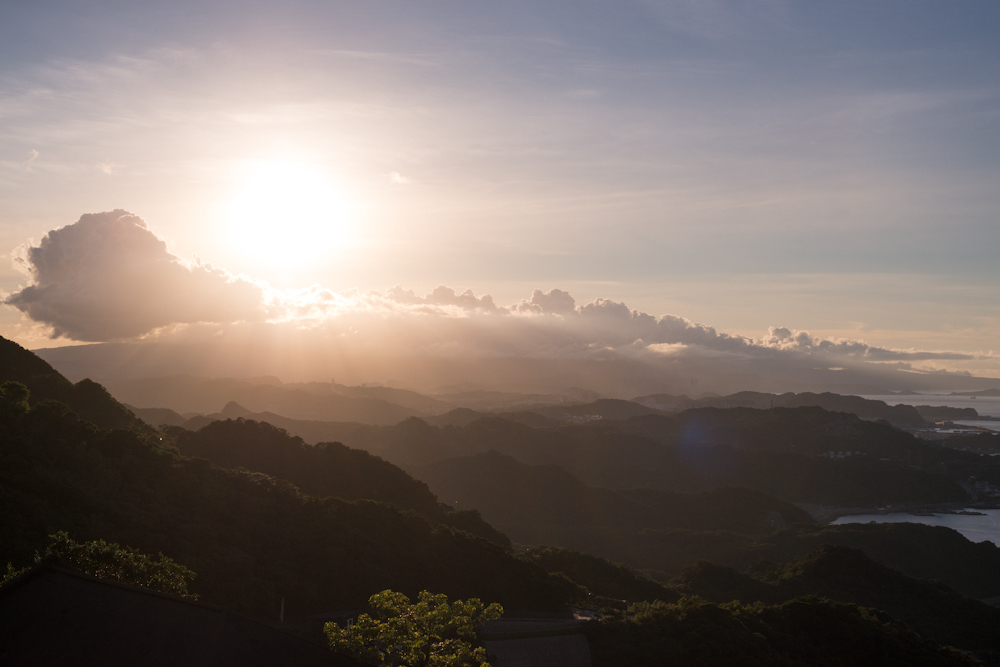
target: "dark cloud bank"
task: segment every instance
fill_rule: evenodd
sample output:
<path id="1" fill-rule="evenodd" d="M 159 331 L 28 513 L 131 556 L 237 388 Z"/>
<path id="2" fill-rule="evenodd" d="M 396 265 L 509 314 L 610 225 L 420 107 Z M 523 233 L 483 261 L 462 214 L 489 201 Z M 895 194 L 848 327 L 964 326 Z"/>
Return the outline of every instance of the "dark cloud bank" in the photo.
<path id="1" fill-rule="evenodd" d="M 760 339 L 728 334 L 674 315 L 652 316 L 605 298 L 581 305 L 561 289 L 535 290 L 530 298 L 504 307 L 488 296 L 441 286 L 423 297 L 398 286 L 384 292 L 332 291 L 318 286 L 283 292 L 204 263 L 182 261 L 134 215 L 120 210 L 83 216 L 77 223 L 50 232 L 37 247 L 28 248 L 21 257 L 34 282 L 4 300 L 34 321 L 50 326 L 54 337 L 105 344 L 49 349 L 41 354 L 70 377 L 154 376 L 181 373 L 241 377 L 272 374 L 287 380 L 317 380 L 335 376 L 345 384 L 375 381 L 426 389 L 447 385 L 528 390 L 579 387 L 622 396 L 651 392 L 692 393 L 749 389 L 774 391 L 827 389 L 856 392 L 878 389 L 978 388 L 997 384 L 996 380 L 921 371 L 910 364 L 975 360 L 976 354 L 891 350 L 855 340 L 822 340 L 802 331 L 774 326 Z"/>

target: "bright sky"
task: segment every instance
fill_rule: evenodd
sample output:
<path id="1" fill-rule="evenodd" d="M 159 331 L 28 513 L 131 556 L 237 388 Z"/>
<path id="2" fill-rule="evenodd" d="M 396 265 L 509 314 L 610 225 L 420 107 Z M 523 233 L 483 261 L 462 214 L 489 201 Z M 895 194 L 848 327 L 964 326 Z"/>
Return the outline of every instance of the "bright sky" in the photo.
<path id="1" fill-rule="evenodd" d="M 514 303 L 536 288 L 569 290 L 580 303 L 604 296 L 654 314 L 673 313 L 731 332 L 758 335 L 773 324 L 899 348 L 981 351 L 1000 349 L 1000 4 L 993 2 L 448 2 L 345 2 L 217 3 L 199 2 L 8 2 L 0 4 L 0 253 L 91 213 L 122 208 L 142 217 L 173 253 L 253 276 L 278 288 L 383 289 L 398 284 L 422 294 L 441 284 Z M 2 308 L 0 333 L 36 348 L 16 309 Z M 29 281 L 5 259 L 0 265 L 0 290 L 11 293 Z"/>

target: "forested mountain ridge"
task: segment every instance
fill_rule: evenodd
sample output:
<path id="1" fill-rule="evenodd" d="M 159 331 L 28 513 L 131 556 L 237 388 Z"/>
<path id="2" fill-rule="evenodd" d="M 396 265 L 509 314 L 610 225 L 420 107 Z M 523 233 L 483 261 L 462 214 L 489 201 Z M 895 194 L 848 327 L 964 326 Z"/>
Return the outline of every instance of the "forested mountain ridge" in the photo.
<path id="1" fill-rule="evenodd" d="M 292 482 L 303 493 L 320 497 L 332 496 L 350 501 L 364 499 L 388 503 L 405 510 L 415 511 L 434 524 L 443 523 L 505 546 L 510 546 L 510 540 L 483 520 L 477 512 L 471 510 L 457 511 L 440 503 L 424 482 L 415 479 L 399 468 L 363 450 L 351 449 L 337 442 L 326 442 L 311 446 L 271 424 L 238 418 L 212 422 L 195 433 L 176 426 L 164 429 L 170 443 L 186 456 L 205 458 L 221 468 L 243 468 Z"/>
<path id="2" fill-rule="evenodd" d="M 528 465 L 495 451 L 469 457 L 444 460 L 416 470 L 417 476 L 426 481 L 442 500 L 459 506 L 478 509 L 487 520 L 521 543 L 554 545 L 604 555 L 608 540 L 618 545 L 632 540 L 641 530 L 675 528 L 698 530 L 727 530 L 751 534 L 767 533 L 795 522 L 812 522 L 809 514 L 795 506 L 758 492 L 739 488 L 719 488 L 690 495 L 658 489 L 617 490 L 588 486 L 561 468 L 551 465 Z"/>
<path id="3" fill-rule="evenodd" d="M 254 412 L 271 411 L 294 419 L 336 421 L 349 421 L 385 425 L 396 423 L 411 416 L 417 415 L 420 411 L 370 396 L 351 396 L 338 394 L 328 391 L 321 393 L 294 385 L 287 386 L 229 378 L 214 379 L 180 375 L 160 378 L 120 379 L 105 380 L 112 393 L 125 403 L 143 408 L 168 408 L 178 413 L 197 413 L 208 414 L 217 412 L 232 400 Z"/>
<path id="4" fill-rule="evenodd" d="M 582 579 L 594 594 L 676 598 L 669 588 L 592 557 L 562 559 L 571 578 L 548 572 L 560 558 L 551 553 L 514 557 L 507 549 L 433 521 L 438 505 L 427 488 L 387 462 L 334 443 L 314 448 L 272 426 L 248 420 L 219 421 L 196 432 L 168 428 L 163 442 L 148 430 L 106 430 L 83 421 L 55 401 L 28 403 L 16 385 L 8 385 L 0 398 L 0 526 L 8 537 L 0 546 L 0 559 L 23 565 L 54 531 L 62 529 L 78 540 L 106 539 L 151 553 L 162 552 L 199 574 L 190 588 L 205 599 L 266 620 L 273 619 L 283 598 L 288 616 L 359 607 L 372 593 L 389 587 L 412 595 L 423 589 L 499 602 L 510 608 L 555 609 L 586 598 L 572 576 Z M 663 442 L 617 429 L 624 421 L 537 430 L 500 417 L 475 421 L 464 427 L 436 428 L 416 418 L 391 427 L 356 428 L 356 433 L 381 438 L 386 450 L 433 458 L 466 447 L 472 439 L 508 445 L 522 455 L 563 456 L 574 449 L 589 470 L 612 460 L 615 444 L 632 444 L 625 454 L 663 453 Z M 781 607 L 745 609 L 701 605 L 672 618 L 712 617 L 738 633 L 752 627 L 780 651 L 786 606 L 796 604 L 855 632 L 863 631 L 880 641 L 895 641 L 913 656 L 945 655 L 888 618 L 834 603 L 793 601 Z M 774 533 L 764 529 L 740 533 L 733 530 L 711 532 L 712 556 L 728 563 L 785 551 L 818 535 L 819 528 L 796 526 Z M 636 526 L 677 508 L 677 495 L 657 489 L 630 488 L 613 491 L 624 515 L 593 506 L 602 520 L 620 522 L 634 512 Z M 794 519 L 798 510 L 751 491 L 724 489 L 703 494 L 702 502 L 747 503 Z M 698 533 L 668 521 L 643 527 L 644 540 L 676 542 L 678 536 Z M 224 469 L 203 458 L 189 458 L 171 449 L 170 437 L 177 437 L 177 448 L 245 469 Z M 335 495 L 378 498 L 410 507 L 410 512 L 384 502 L 338 499 Z M 737 448 L 756 456 L 801 456 L 805 455 Z M 827 647 L 838 655 L 850 647 L 839 640 Z M 633 471 L 649 462 L 640 456 L 627 461 Z M 810 642 L 826 636 L 814 628 L 804 632 Z M 590 495 L 586 484 L 569 481 L 570 486 Z M 607 657 L 605 636 L 597 653 Z M 691 454 L 673 447 L 682 461 Z"/>
<path id="5" fill-rule="evenodd" d="M 578 595 L 574 585 L 512 555 L 505 548 L 444 526 L 435 527 L 424 518 L 387 504 L 364 500 L 352 501 L 303 495 L 288 482 L 258 473 L 221 469 L 202 459 L 189 459 L 158 446 L 159 441 L 129 430 L 104 431 L 80 420 L 57 403 L 41 403 L 33 408 L 7 401 L 0 411 L 0 498 L 4 507 L 0 520 L 5 539 L 0 547 L 0 562 L 26 564 L 52 533 L 63 529 L 76 540 L 105 539 L 150 553 L 162 552 L 198 573 L 191 589 L 203 598 L 264 619 L 273 619 L 284 596 L 289 614 L 307 614 L 360 605 L 375 591 L 391 588 L 413 594 L 427 587 L 459 597 L 491 599 L 513 607 L 553 608 Z"/>
<path id="6" fill-rule="evenodd" d="M 0 337 L 0 384 L 7 381 L 19 381 L 30 390 L 30 400 L 32 404 L 47 400 L 57 400 L 73 409 L 81 418 L 103 428 L 122 428 L 147 430 L 145 424 L 114 398 L 100 385 L 88 379 L 73 384 L 46 362 L 33 353 L 10 340 Z"/>
<path id="7" fill-rule="evenodd" d="M 746 409 L 728 410 L 707 409 L 675 416 L 647 415 L 619 421 L 606 420 L 551 428 L 535 428 L 497 416 L 483 417 L 464 426 L 435 427 L 416 417 L 388 427 L 343 427 L 340 432 L 346 445 L 367 450 L 412 472 L 438 461 L 483 453 L 492 449 L 529 465 L 557 465 L 588 485 L 606 488 L 659 488 L 690 493 L 718 486 L 745 486 L 787 501 L 846 507 L 870 507 L 888 504 L 960 502 L 969 497 L 958 482 L 973 474 L 985 479 L 1000 475 L 997 462 L 951 450 L 931 449 L 910 435 L 887 426 L 816 408 L 800 408 L 768 411 Z M 851 457 L 831 458 L 820 455 L 830 448 Z"/>
<path id="8" fill-rule="evenodd" d="M 195 432 L 175 427 L 166 430 L 173 444 L 185 456 L 208 459 L 221 468 L 244 468 L 293 482 L 303 493 L 320 497 L 333 496 L 347 500 L 370 499 L 385 502 L 426 515 L 438 511 L 438 500 L 425 483 L 418 481 L 397 467 L 363 450 L 351 449 L 339 443 L 323 443 L 311 446 L 268 423 L 239 418 L 212 422 Z"/>
<path id="9" fill-rule="evenodd" d="M 674 413 L 695 408 L 732 408 L 736 407 L 760 409 L 810 407 L 820 407 L 828 411 L 849 413 L 866 420 L 884 420 L 901 427 L 919 427 L 925 424 L 924 418 L 914 406 L 903 404 L 891 406 L 880 400 L 867 399 L 860 396 L 835 394 L 830 392 L 816 393 L 811 392 L 774 394 L 749 391 L 744 391 L 725 396 L 717 396 L 694 399 L 682 395 L 658 394 L 636 397 L 632 401 L 666 412 Z"/>
<path id="10" fill-rule="evenodd" d="M 854 667 L 951 667 L 981 665 L 978 660 L 951 647 L 943 647 L 916 634 L 905 625 L 880 610 L 811 597 L 797 599 L 775 606 L 709 603 L 697 598 L 685 598 L 672 605 L 661 602 L 637 604 L 631 611 L 586 627 L 594 667 L 630 667 L 642 665 L 743 665 L 757 667 L 849 666 Z"/>
<path id="11" fill-rule="evenodd" d="M 700 445 L 723 445 L 758 451 L 778 451 L 817 456 L 831 452 L 897 460 L 914 464 L 923 445 L 912 435 L 883 424 L 864 420 L 846 412 L 833 412 L 820 407 L 808 406 L 764 410 L 752 408 L 698 408 L 687 410 L 671 417 L 659 415 L 638 416 L 615 426 L 626 432 L 643 435 L 658 441 L 691 448 Z"/>
<path id="12" fill-rule="evenodd" d="M 940 583 L 915 578 L 876 562 L 857 549 L 827 545 L 784 564 L 760 565 L 752 575 L 702 561 L 688 568 L 669 585 L 681 595 L 695 595 L 712 602 L 739 600 L 744 603 L 760 601 L 766 604 L 780 604 L 796 598 L 810 595 L 884 610 L 923 636 L 944 644 L 970 650 L 1000 651 L 1000 608 L 961 595 Z"/>

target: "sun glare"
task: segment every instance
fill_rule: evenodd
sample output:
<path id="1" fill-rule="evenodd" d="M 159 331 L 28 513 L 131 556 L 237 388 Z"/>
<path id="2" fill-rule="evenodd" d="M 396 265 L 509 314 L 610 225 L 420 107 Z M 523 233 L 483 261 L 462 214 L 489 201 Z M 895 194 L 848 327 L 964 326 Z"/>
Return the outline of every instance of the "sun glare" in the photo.
<path id="1" fill-rule="evenodd" d="M 310 165 L 287 162 L 258 161 L 245 165 L 238 188 L 227 207 L 228 227 L 228 241 L 256 261 L 279 266 L 288 266 L 320 260 L 333 254 L 346 240 L 348 225 L 348 208 L 332 177 L 321 168 Z"/>

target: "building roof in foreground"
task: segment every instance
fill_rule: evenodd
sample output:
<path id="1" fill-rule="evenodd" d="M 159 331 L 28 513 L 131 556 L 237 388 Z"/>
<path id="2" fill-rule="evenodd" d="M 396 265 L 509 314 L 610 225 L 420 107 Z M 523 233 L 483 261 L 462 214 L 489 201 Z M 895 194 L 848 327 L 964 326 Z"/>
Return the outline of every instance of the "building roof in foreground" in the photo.
<path id="1" fill-rule="evenodd" d="M 554 619 L 506 617 L 486 624 L 479 633 L 492 664 L 498 667 L 592 667 L 591 656 L 587 639 L 584 633 L 584 623 L 575 619 Z"/>
<path id="2" fill-rule="evenodd" d="M 278 665 L 355 667 L 358 663 L 329 649 L 232 612 L 218 606 L 137 587 L 102 580 L 62 566 L 48 558 L 0 589 L 0 665 L 77 664 L 168 666 L 232 665 L 237 666 Z"/>

